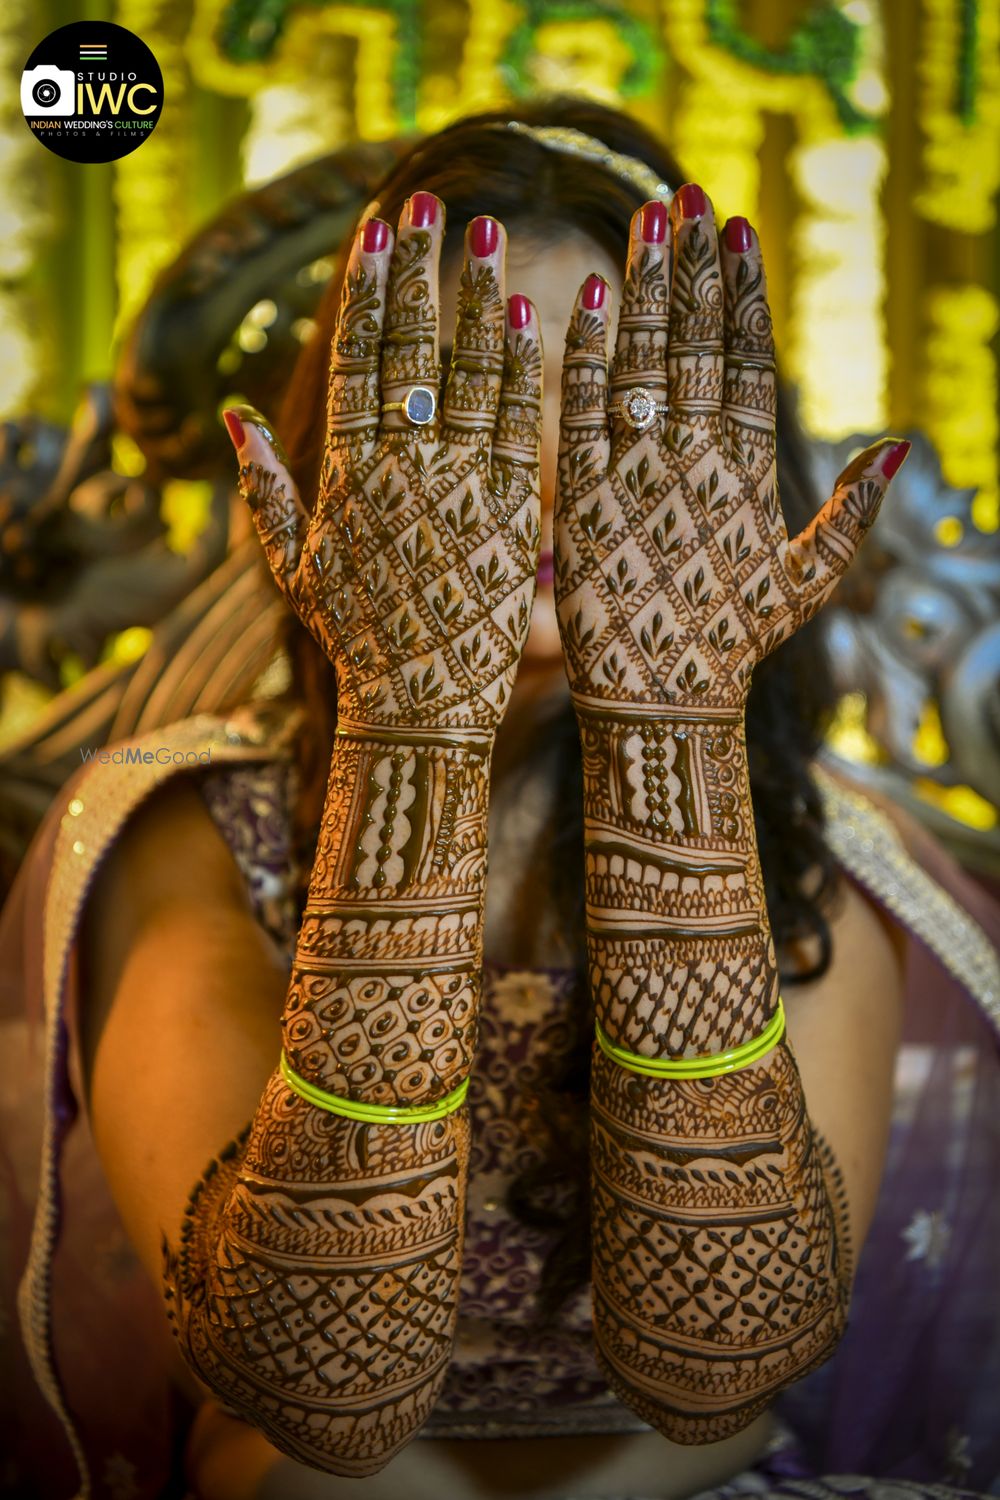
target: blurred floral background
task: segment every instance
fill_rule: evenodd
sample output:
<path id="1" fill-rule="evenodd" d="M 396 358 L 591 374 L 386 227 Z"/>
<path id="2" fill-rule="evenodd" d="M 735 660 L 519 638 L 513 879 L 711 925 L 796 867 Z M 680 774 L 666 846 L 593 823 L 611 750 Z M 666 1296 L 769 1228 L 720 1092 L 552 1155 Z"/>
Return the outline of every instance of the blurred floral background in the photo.
<path id="1" fill-rule="evenodd" d="M 105 7 L 54 0 L 4 0 L 0 17 L 0 411 L 6 437 L 0 475 L 0 742 L 12 807 L 44 762 L 52 785 L 75 738 L 69 727 L 115 683 L 115 710 L 87 721 L 106 732 L 131 732 L 152 720 L 118 711 L 164 619 L 229 557 L 241 534 L 228 509 L 231 455 L 156 441 L 121 395 L 141 391 L 149 341 L 167 337 L 146 303 L 193 239 L 211 247 L 217 265 L 236 241 L 246 250 L 248 220 L 225 220 L 226 205 L 248 192 L 264 195 L 271 232 L 295 197 L 287 184 L 269 199 L 265 185 L 303 168 L 294 192 L 314 191 L 306 165 L 360 143 L 379 145 L 438 128 L 462 113 L 543 93 L 578 92 L 627 109 L 663 135 L 723 216 L 741 212 L 760 227 L 781 352 L 815 448 L 820 482 L 869 435 L 892 431 L 919 437 L 905 492 L 862 581 L 830 626 L 844 694 L 831 746 L 874 774 L 883 771 L 974 866 L 1000 870 L 996 804 L 1000 801 L 997 185 L 1000 180 L 1000 5 L 997 0 L 396 0 L 121 0 Z M 139 33 L 163 70 L 166 105 L 151 140 L 116 164 L 80 167 L 39 148 L 19 113 L 18 76 L 33 46 L 59 24 L 101 16 Z M 201 413 L 214 437 L 219 398 L 260 393 L 260 370 L 281 368 L 313 330 L 309 312 L 331 269 L 331 250 L 302 240 L 295 273 L 280 296 L 259 285 L 211 348 L 212 382 Z M 162 590 L 129 590 L 100 574 L 100 595 L 119 600 L 109 614 L 65 603 L 93 561 L 139 551 Z M 114 548 L 93 541 L 119 525 Z M 206 705 L 171 697 L 174 711 Z M 144 344 L 134 332 L 145 307 Z"/>

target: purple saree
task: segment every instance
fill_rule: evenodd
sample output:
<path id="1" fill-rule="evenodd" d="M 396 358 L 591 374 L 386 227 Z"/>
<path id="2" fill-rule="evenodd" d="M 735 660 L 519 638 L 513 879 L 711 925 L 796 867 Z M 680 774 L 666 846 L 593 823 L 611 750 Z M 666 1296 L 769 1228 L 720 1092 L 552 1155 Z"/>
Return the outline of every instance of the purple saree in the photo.
<path id="1" fill-rule="evenodd" d="M 981 1491 L 1000 1490 L 1000 1295 L 995 1288 L 1000 1225 L 1000 918 L 994 905 L 920 830 L 818 771 L 827 807 L 829 839 L 847 874 L 888 910 L 910 938 L 905 1031 L 898 1061 L 890 1151 L 874 1223 L 861 1255 L 848 1331 L 831 1361 L 778 1398 L 780 1434 L 761 1463 L 712 1494 L 871 1492 L 865 1476 Z M 10 1408 L 5 1480 L 23 1494 L 107 1496 L 119 1500 L 184 1492 L 174 1467 L 187 1414 L 171 1380 L 177 1367 L 157 1294 L 129 1248 L 91 1143 L 77 1053 L 74 945 L 78 917 L 96 866 L 134 809 L 177 765 L 91 766 L 72 776 L 39 831 L 0 923 L 0 1009 L 6 1042 L 0 1062 L 0 1125 L 4 1227 L 5 1402 Z M 592 1357 L 587 1293 L 572 1300 L 543 1346 L 532 1333 L 537 1283 L 550 1238 L 517 1222 L 505 1208 L 504 1190 L 534 1151 L 528 1105 L 536 1071 L 570 1044 L 568 975 L 485 969 L 483 1037 L 470 1094 L 474 1133 L 466 1255 L 455 1360 L 426 1435 L 471 1437 L 638 1431 L 645 1427 L 606 1390 Z M 212 768 L 197 771 L 203 795 L 245 876 L 258 917 L 290 954 L 295 918 L 287 833 L 294 720 L 271 706 L 220 720 L 206 716 L 170 727 L 170 746 L 211 753 Z"/>

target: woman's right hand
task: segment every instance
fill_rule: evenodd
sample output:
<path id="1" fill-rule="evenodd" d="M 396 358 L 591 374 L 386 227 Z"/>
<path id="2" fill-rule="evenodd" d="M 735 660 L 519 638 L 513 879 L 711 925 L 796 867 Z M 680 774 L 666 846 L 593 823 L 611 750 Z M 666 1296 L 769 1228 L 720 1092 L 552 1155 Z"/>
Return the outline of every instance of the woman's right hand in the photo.
<path id="1" fill-rule="evenodd" d="M 432 392 L 436 409 L 441 376 L 438 329 L 439 265 L 444 228 L 444 206 L 432 194 L 416 193 L 405 205 L 396 238 L 382 220 L 370 219 L 359 231 L 349 260 L 330 360 L 326 442 L 317 503 L 307 515 L 270 426 L 253 408 L 233 407 L 225 417 L 240 460 L 240 482 L 276 581 L 295 612 L 337 668 L 340 722 L 401 730 L 496 729 L 503 716 L 530 621 L 539 546 L 539 459 L 542 355 L 537 313 L 523 296 L 504 301 L 505 232 L 495 220 L 482 218 L 469 225 L 450 373 L 443 406 L 426 425 L 414 425 L 398 406 L 416 386 Z"/>

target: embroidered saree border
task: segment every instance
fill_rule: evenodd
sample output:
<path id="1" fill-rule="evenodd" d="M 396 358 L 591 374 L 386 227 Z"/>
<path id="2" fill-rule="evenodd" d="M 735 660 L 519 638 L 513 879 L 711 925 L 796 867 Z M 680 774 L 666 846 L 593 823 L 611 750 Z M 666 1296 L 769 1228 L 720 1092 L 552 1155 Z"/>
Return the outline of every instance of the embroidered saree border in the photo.
<path id="1" fill-rule="evenodd" d="M 63 1011 L 63 994 L 68 958 L 87 891 L 101 861 L 128 817 L 154 790 L 185 768 L 183 763 L 116 764 L 93 761 L 77 783 L 56 836 L 45 896 L 43 966 L 43 987 L 45 1026 L 45 1106 L 39 1191 L 27 1263 L 17 1292 L 18 1313 L 27 1354 L 37 1383 L 62 1424 L 80 1474 L 80 1500 L 89 1500 L 91 1481 L 86 1456 L 57 1375 L 51 1318 L 52 1262 L 61 1209 L 59 1157 L 62 1135 L 55 1109 L 60 1068 L 65 1066 L 66 1023 Z M 236 711 L 226 719 L 204 714 L 169 726 L 171 749 L 176 752 L 212 751 L 213 762 L 237 763 L 281 756 L 289 722 L 273 737 L 262 727 L 251 708 Z M 119 742 L 124 747 L 150 748 L 163 739 L 163 727 Z"/>
<path id="2" fill-rule="evenodd" d="M 984 930 L 908 852 L 888 817 L 862 794 L 846 788 L 816 764 L 812 772 L 824 802 L 827 841 L 840 863 L 937 956 L 941 964 L 977 1001 L 1000 1032 L 1000 958 Z"/>

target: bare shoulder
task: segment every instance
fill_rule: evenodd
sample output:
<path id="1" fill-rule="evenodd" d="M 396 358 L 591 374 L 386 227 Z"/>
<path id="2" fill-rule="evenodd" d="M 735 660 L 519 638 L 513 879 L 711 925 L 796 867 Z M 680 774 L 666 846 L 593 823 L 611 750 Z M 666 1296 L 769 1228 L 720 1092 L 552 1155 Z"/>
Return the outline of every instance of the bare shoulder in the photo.
<path id="1" fill-rule="evenodd" d="M 133 812 L 98 870 L 81 919 L 80 938 L 81 957 L 90 980 L 115 972 L 126 960 L 128 951 L 145 927 L 163 919 L 169 909 L 195 902 L 209 909 L 246 909 L 246 894 L 239 871 L 200 794 L 190 777 L 176 776 L 155 791 Z M 86 1074 L 89 1079 L 95 1049 L 113 996 L 111 985 L 90 982 L 82 988 L 81 1030 Z"/>
<path id="2" fill-rule="evenodd" d="M 130 816 L 98 873 L 95 889 L 111 890 L 128 901 L 129 907 L 139 910 L 177 891 L 189 890 L 194 877 L 202 894 L 242 901 L 244 892 L 238 868 L 192 777 L 178 774 L 154 791 Z"/>
<path id="3" fill-rule="evenodd" d="M 114 1197 L 138 1252 L 154 1278 L 159 1264 L 161 1234 L 176 1235 L 189 1191 L 210 1160 L 247 1125 L 279 1053 L 281 1007 L 287 983 L 286 963 L 254 915 L 244 879 L 198 790 L 187 776 L 177 776 L 134 812 L 97 874 L 81 924 L 79 950 L 82 1061 L 94 1139 Z"/>
<path id="4" fill-rule="evenodd" d="M 903 1016 L 903 941 L 899 932 L 875 904 L 845 877 L 828 918 L 832 937 L 831 965 L 817 981 L 786 988 L 785 997 L 788 1036 L 801 1073 L 805 1098 L 812 1123 L 832 1151 L 846 1188 L 855 1254 L 860 1250 L 874 1212 L 880 1187 L 891 1120 L 894 1072 Z"/>

